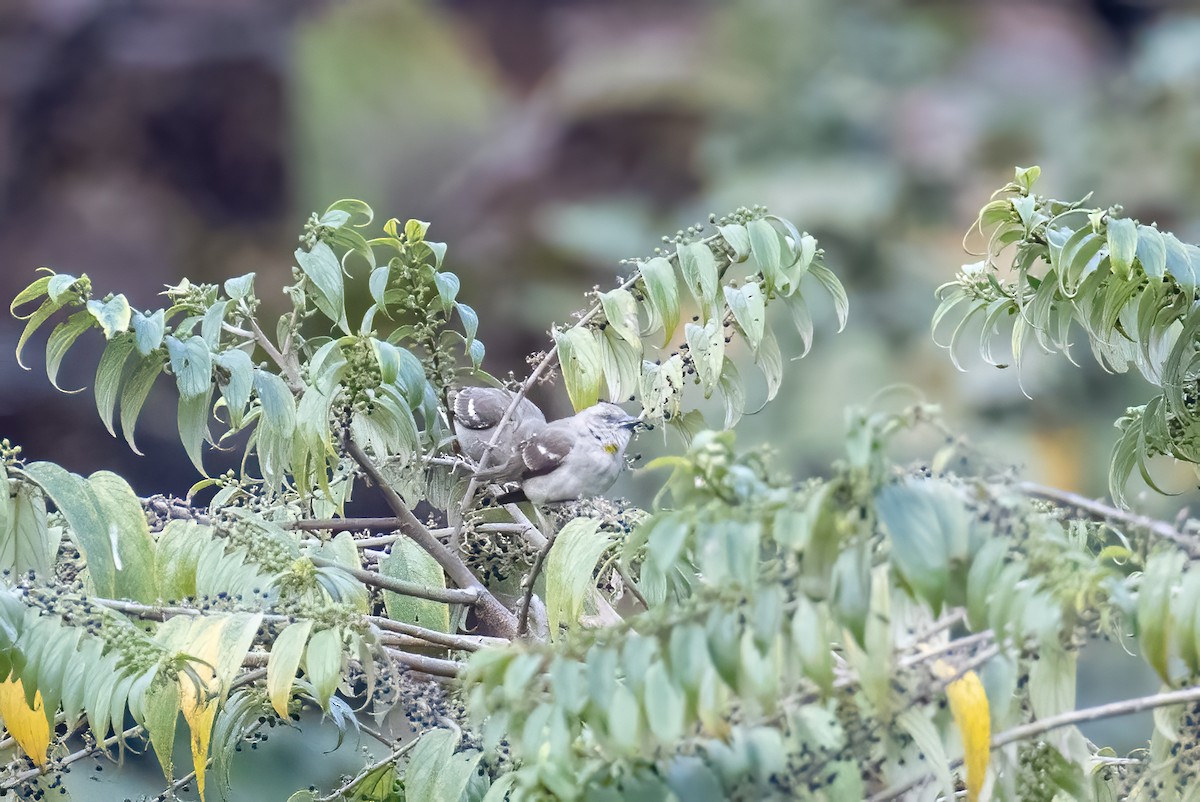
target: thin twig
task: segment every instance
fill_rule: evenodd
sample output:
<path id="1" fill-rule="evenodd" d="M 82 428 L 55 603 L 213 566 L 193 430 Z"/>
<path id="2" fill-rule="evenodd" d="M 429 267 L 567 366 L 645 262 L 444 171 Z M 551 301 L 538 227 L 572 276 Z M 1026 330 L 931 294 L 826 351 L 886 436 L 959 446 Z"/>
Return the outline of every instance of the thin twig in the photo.
<path id="1" fill-rule="evenodd" d="M 420 735 L 414 735 L 410 741 L 398 747 L 393 746 L 391 753 L 386 757 L 365 767 L 356 775 L 328 795 L 318 798 L 315 802 L 334 802 L 345 795 L 372 773 L 397 760 L 416 746 L 420 739 Z"/>
<path id="2" fill-rule="evenodd" d="M 485 636 L 448 634 L 379 616 L 366 616 L 367 620 L 382 630 L 417 638 L 426 642 L 451 649 L 470 651 L 476 651 L 483 647 L 505 645 L 510 642 L 505 639 L 491 638 Z"/>
<path id="3" fill-rule="evenodd" d="M 475 604 L 479 601 L 481 594 L 477 588 L 436 588 L 402 580 L 393 579 L 365 569 L 349 567 L 333 561 L 318 557 L 309 556 L 314 565 L 340 569 L 364 584 L 408 596 L 447 603 Z"/>
<path id="4" fill-rule="evenodd" d="M 410 653 L 397 649 L 385 647 L 385 652 L 397 662 L 411 669 L 435 676 L 451 678 L 457 678 L 463 666 L 459 662 Z"/>
<path id="5" fill-rule="evenodd" d="M 358 518 L 304 519 L 290 522 L 284 525 L 286 529 L 305 531 L 393 531 L 402 528 L 404 522 L 398 517 L 362 517 Z"/>
<path id="6" fill-rule="evenodd" d="M 524 592 L 518 614 L 518 622 L 517 637 L 523 637 L 527 634 L 529 610 L 534 592 L 534 588 L 537 578 L 540 573 L 546 558 L 554 543 L 557 536 L 557 531 L 548 537 L 545 545 L 538 553 L 534 563 L 524 581 Z"/>
<path id="7" fill-rule="evenodd" d="M 1121 510 L 1099 501 L 1075 493 L 1026 481 L 1016 484 L 1017 489 L 1022 493 L 1086 512 L 1097 520 L 1120 523 L 1133 528 L 1143 530 L 1178 546 L 1194 559 L 1200 558 L 1200 541 L 1182 532 L 1166 522 L 1136 513 Z"/>
<path id="8" fill-rule="evenodd" d="M 252 317 L 248 319 L 253 331 L 254 339 L 257 343 L 277 365 L 284 374 L 284 377 L 289 388 L 294 394 L 300 394 L 303 390 L 305 385 L 293 360 L 284 356 L 275 346 L 260 327 L 256 319 Z"/>

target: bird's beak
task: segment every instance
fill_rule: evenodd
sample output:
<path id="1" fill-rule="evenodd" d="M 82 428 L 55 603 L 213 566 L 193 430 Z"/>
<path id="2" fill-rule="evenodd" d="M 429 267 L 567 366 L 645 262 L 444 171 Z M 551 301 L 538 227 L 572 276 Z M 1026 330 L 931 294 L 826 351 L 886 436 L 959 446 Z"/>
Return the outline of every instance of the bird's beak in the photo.
<path id="1" fill-rule="evenodd" d="M 625 429 L 635 430 L 646 425 L 640 418 L 629 416 L 618 425 Z"/>

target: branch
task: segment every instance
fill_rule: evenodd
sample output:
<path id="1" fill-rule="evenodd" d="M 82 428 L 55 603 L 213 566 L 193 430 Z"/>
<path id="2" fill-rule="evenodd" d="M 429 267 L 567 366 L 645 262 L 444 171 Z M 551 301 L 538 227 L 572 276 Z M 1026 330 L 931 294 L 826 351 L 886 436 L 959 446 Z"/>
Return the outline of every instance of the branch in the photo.
<path id="1" fill-rule="evenodd" d="M 398 517 L 367 517 L 363 518 L 305 519 L 288 522 L 284 527 L 288 529 L 304 531 L 361 531 L 365 530 L 390 532 L 402 528 L 404 521 Z"/>
<path id="2" fill-rule="evenodd" d="M 262 330 L 257 321 L 252 316 L 249 321 L 253 331 L 254 339 L 257 343 L 277 365 L 283 373 L 289 388 L 294 394 L 299 394 L 305 386 L 293 359 L 286 357 L 279 351 Z"/>
<path id="3" fill-rule="evenodd" d="M 1020 482 L 1016 486 L 1019 491 L 1027 495 L 1051 501 L 1061 506 L 1071 507 L 1086 513 L 1100 521 L 1121 523 L 1132 528 L 1143 530 L 1178 546 L 1193 559 L 1200 559 L 1200 542 L 1167 523 L 1141 514 L 1121 510 L 1103 503 L 1072 492 L 1058 489 L 1031 482 Z"/>
<path id="4" fill-rule="evenodd" d="M 379 616 L 365 616 L 367 620 L 382 630 L 407 635 L 434 644 L 453 649 L 469 651 L 476 651 L 487 646 L 507 645 L 509 640 L 475 635 L 458 635 L 439 632 L 414 625 Z"/>
<path id="5" fill-rule="evenodd" d="M 344 442 L 347 453 L 357 462 L 372 483 L 380 490 L 389 506 L 399 519 L 403 532 L 435 559 L 454 583 L 461 589 L 477 591 L 476 615 L 488 631 L 504 637 L 511 637 L 516 634 L 517 624 L 515 616 L 488 591 L 460 558 L 434 537 L 428 529 L 419 521 L 396 491 L 391 487 L 361 447 L 347 435 Z"/>
<path id="6" fill-rule="evenodd" d="M 1091 721 L 1133 714 L 1171 705 L 1200 701 L 1200 685 L 1184 689 L 1129 699 L 1068 712 L 1013 727 L 992 737 L 989 749 L 995 751 L 1011 744 L 1029 740 L 1050 731 Z M 935 779 L 934 774 L 930 773 L 889 788 L 869 798 L 868 802 L 884 802 L 900 798 L 911 790 Z M 963 761 L 958 759 L 951 762 L 951 769 L 960 767 Z"/>
<path id="7" fill-rule="evenodd" d="M 340 569 L 364 584 L 408 596 L 442 602 L 472 605 L 478 603 L 482 595 L 477 587 L 470 587 L 461 589 L 449 588 L 436 588 L 402 580 L 394 579 L 365 569 L 350 567 L 320 557 L 308 556 L 315 566 Z"/>
<path id="8" fill-rule="evenodd" d="M 397 662 L 409 668 L 429 675 L 456 679 L 463 667 L 460 662 L 414 654 L 389 647 L 385 647 L 385 652 Z"/>
<path id="9" fill-rule="evenodd" d="M 527 632 L 529 610 L 537 577 L 541 570 L 545 560 L 554 543 L 557 536 L 557 532 L 550 535 L 544 546 L 538 553 L 534 563 L 524 581 L 524 592 L 518 614 L 518 622 L 517 637 L 523 637 Z"/>

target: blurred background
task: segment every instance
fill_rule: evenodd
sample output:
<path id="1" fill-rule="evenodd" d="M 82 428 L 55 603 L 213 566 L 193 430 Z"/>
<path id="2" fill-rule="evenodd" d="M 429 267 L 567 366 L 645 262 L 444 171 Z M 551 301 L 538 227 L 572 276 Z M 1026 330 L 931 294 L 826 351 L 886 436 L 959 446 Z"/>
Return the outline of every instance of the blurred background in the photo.
<path id="1" fill-rule="evenodd" d="M 1115 417 L 1151 394 L 1138 378 L 1102 375 L 1081 343 L 1079 369 L 1062 358 L 1029 359 L 1022 377 L 984 365 L 966 338 L 960 375 L 928 335 L 935 288 L 969 260 L 960 243 L 977 210 L 1019 165 L 1042 165 L 1041 191 L 1068 200 L 1094 190 L 1097 205 L 1123 203 L 1128 213 L 1196 242 L 1200 230 L 1200 17 L 1189 4 L 1150 0 L 919 2 L 915 0 L 742 0 L 731 2 L 536 0 L 423 2 L 392 0 L 7 0 L 0 8 L 0 296 L 12 298 L 42 265 L 91 277 L 97 293 L 125 292 L 136 308 L 157 307 L 162 286 L 186 277 L 211 282 L 255 270 L 261 297 L 280 308 L 297 236 L 307 215 L 344 196 L 362 197 L 382 216 L 432 220 L 431 237 L 449 243 L 448 266 L 464 278 L 460 298 L 478 309 L 490 372 L 524 374 L 526 353 L 545 347 L 550 322 L 566 320 L 592 285 L 610 286 L 621 258 L 648 254 L 661 235 L 743 204 L 763 203 L 817 236 L 851 296 L 850 326 L 835 337 L 831 306 L 813 290 L 818 339 L 811 355 L 790 365 L 779 400 L 740 426 L 742 444 L 770 443 L 797 476 L 820 472 L 838 454 L 844 409 L 899 381 L 943 406 L 949 426 L 1025 477 L 1102 496 Z M 141 493 L 184 492 L 196 478 L 175 436 L 175 396 L 162 381 L 139 423 L 140 458 L 105 433 L 88 392 L 63 396 L 48 386 L 34 340 L 26 373 L 11 356 L 21 325 L 5 318 L 0 321 L 0 433 L 23 445 L 30 459 L 52 459 L 75 471 L 117 470 Z M 1081 693 L 1128 692 L 1130 676 L 1093 658 L 1080 674 Z M 83 387 L 94 368 L 100 343 L 86 337 L 65 361 L 66 386 Z M 637 500 L 657 477 L 634 475 L 617 488 Z M 537 399 L 564 415 L 565 393 L 551 387 Z M 1171 516 L 1181 501 L 1146 499 L 1147 508 Z M 1190 480 L 1164 465 L 1164 483 L 1186 491 Z M 1150 734 L 1140 726 L 1116 746 L 1130 749 Z M 782 338 L 785 358 L 801 352 L 798 340 Z M 932 435 L 912 452 L 929 455 L 938 440 Z"/>

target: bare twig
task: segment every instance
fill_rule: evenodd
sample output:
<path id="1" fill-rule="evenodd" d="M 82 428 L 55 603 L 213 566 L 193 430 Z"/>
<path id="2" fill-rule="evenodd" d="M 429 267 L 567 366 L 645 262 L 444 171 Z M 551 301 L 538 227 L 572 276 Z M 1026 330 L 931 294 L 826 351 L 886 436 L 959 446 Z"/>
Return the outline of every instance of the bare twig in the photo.
<path id="1" fill-rule="evenodd" d="M 446 603 L 475 604 L 479 601 L 481 594 L 477 588 L 471 587 L 459 589 L 451 588 L 437 588 L 406 581 L 394 579 L 365 569 L 349 567 L 320 557 L 309 556 L 315 566 L 339 568 L 364 584 L 404 595 Z"/>
<path id="2" fill-rule="evenodd" d="M 303 390 L 305 385 L 293 358 L 284 356 L 275 346 L 261 328 L 254 318 L 250 316 L 249 321 L 252 328 L 255 341 L 277 365 L 283 373 L 289 389 L 295 394 L 300 394 Z"/>
<path id="3" fill-rule="evenodd" d="M 397 747 L 393 745 L 393 749 L 389 755 L 382 759 L 363 768 L 360 772 L 327 795 L 317 799 L 316 802 L 333 802 L 344 797 L 348 792 L 352 790 L 368 776 L 375 771 L 397 760 L 416 746 L 420 739 L 419 735 L 415 735 L 410 741 Z"/>
<path id="4" fill-rule="evenodd" d="M 417 638 L 428 643 L 452 649 L 468 651 L 475 651 L 486 646 L 506 645 L 509 641 L 502 639 L 471 635 L 457 635 L 439 632 L 388 618 L 368 615 L 366 619 L 382 630 Z"/>
<path id="5" fill-rule="evenodd" d="M 462 668 L 462 664 L 454 661 L 415 654 L 389 647 L 384 649 L 388 655 L 397 662 L 411 669 L 435 676 L 451 678 L 457 678 Z"/>
<path id="6" fill-rule="evenodd" d="M 396 491 L 391 487 L 365 452 L 353 439 L 346 437 L 344 442 L 347 453 L 357 462 L 370 480 L 380 491 L 391 509 L 401 521 L 401 530 L 438 562 L 452 582 L 464 590 L 474 590 L 480 595 L 476 604 L 476 615 L 480 622 L 488 631 L 504 637 L 515 636 L 517 626 L 515 616 L 488 591 L 464 562 L 431 534 L 429 530 L 419 521 Z"/>
<path id="7" fill-rule="evenodd" d="M 550 534 L 543 548 L 539 551 L 531 568 L 523 583 L 524 591 L 518 614 L 518 622 L 517 637 L 522 637 L 527 634 L 529 610 L 537 577 L 540 573 L 546 558 L 554 543 L 557 536 L 557 532 Z"/>
<path id="8" fill-rule="evenodd" d="M 307 519 L 293 521 L 285 524 L 285 528 L 293 530 L 308 531 L 393 531 L 402 528 L 404 522 L 398 517 L 366 517 L 358 518 Z"/>
<path id="9" fill-rule="evenodd" d="M 1026 481 L 1016 484 L 1017 489 L 1024 494 L 1053 502 L 1062 506 L 1071 507 L 1088 514 L 1099 521 L 1120 523 L 1133 528 L 1146 531 L 1157 537 L 1171 542 L 1180 547 L 1193 559 L 1200 558 L 1200 541 L 1182 532 L 1172 525 L 1160 520 L 1136 513 L 1121 510 L 1099 501 L 1087 498 L 1075 493 Z"/>

